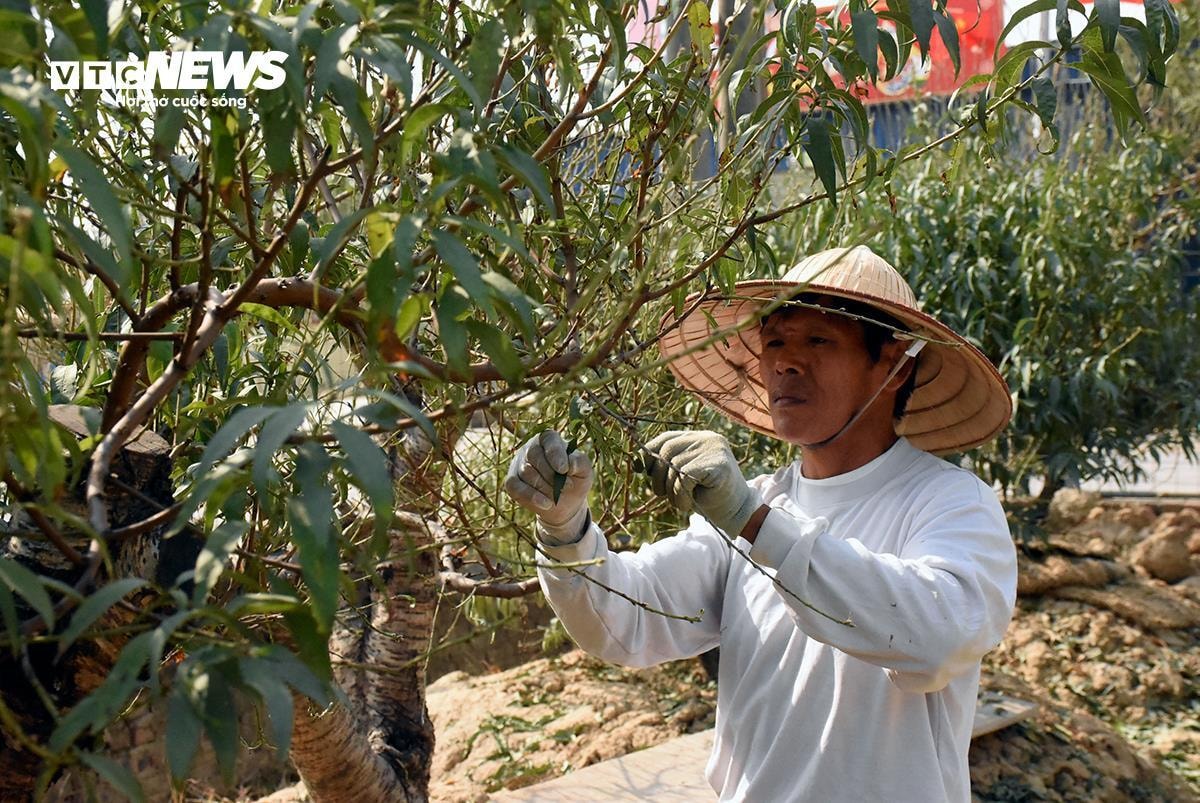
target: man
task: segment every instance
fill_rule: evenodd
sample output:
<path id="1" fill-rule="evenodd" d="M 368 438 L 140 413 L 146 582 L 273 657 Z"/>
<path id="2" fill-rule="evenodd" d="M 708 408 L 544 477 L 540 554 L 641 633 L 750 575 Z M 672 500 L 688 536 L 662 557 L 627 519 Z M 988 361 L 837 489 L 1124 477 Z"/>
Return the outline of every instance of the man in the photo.
<path id="1" fill-rule="evenodd" d="M 696 510 L 686 530 L 631 553 L 611 554 L 587 508 L 592 466 L 582 452 L 568 454 L 557 432 L 542 432 L 518 450 L 505 485 L 514 499 L 537 514 L 537 531 L 547 557 L 566 563 L 603 559 L 584 569 L 539 567 L 541 586 L 570 634 L 584 650 L 618 663 L 637 667 L 692 656 L 720 644 L 716 738 L 705 774 L 723 801 L 967 801 L 970 797 L 967 757 L 982 657 L 1005 633 L 1015 599 L 1016 555 L 997 496 L 974 475 L 933 456 L 976 446 L 1000 432 L 1012 413 L 1006 385 L 986 358 L 951 330 L 918 310 L 912 291 L 895 270 L 866 247 L 824 251 L 803 261 L 780 281 L 740 282 L 732 299 L 706 298 L 682 321 L 664 320 L 662 349 L 680 383 L 736 422 L 802 447 L 801 460 L 747 483 L 723 438 L 713 432 L 667 432 L 646 444 L 652 487 L 683 511 Z M 646 611 L 583 577 L 583 573 L 661 612 L 700 618 L 697 623 Z M 568 475 L 557 502 L 552 502 L 555 473 Z M 738 333 L 714 341 L 711 326 Z"/>

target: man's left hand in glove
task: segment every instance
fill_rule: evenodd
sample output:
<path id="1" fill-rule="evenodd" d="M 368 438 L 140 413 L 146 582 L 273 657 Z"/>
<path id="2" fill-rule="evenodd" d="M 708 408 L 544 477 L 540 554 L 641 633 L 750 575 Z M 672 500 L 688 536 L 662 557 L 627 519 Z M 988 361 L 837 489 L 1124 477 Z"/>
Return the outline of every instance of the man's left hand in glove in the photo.
<path id="1" fill-rule="evenodd" d="M 697 511 L 732 538 L 737 538 L 763 503 L 762 495 L 747 483 L 724 437 L 711 431 L 670 431 L 661 434 L 647 443 L 646 473 L 650 475 L 652 488 L 657 494 L 667 497 L 674 506 L 683 512 Z"/>

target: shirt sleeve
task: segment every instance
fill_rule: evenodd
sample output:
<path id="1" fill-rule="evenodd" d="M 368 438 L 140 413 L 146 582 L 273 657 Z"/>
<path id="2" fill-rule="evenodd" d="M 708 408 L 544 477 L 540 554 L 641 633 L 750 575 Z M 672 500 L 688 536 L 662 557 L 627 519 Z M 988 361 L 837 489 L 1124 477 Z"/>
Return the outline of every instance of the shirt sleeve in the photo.
<path id="1" fill-rule="evenodd" d="M 610 553 L 603 533 L 593 521 L 579 541 L 561 546 L 542 546 L 537 575 L 544 593 L 569 634 L 582 649 L 602 659 L 635 668 L 698 655 L 719 642 L 721 606 L 731 553 L 729 542 L 701 517 L 693 515 L 687 528 L 674 535 L 642 547 L 635 552 Z M 594 565 L 554 568 L 559 564 L 577 564 L 596 560 Z"/>
<path id="2" fill-rule="evenodd" d="M 972 476 L 969 485 L 960 484 L 920 514 L 900 554 L 870 552 L 853 533 L 828 533 L 823 519 L 804 519 L 776 507 L 765 518 L 750 554 L 756 561 L 776 569 L 776 588 L 797 626 L 809 636 L 857 658 L 885 668 L 894 684 L 907 691 L 927 693 L 943 688 L 952 678 L 970 669 L 1004 637 L 1016 597 L 1016 555 L 1003 511 L 993 492 Z M 853 627 L 833 621 L 849 618 Z"/>

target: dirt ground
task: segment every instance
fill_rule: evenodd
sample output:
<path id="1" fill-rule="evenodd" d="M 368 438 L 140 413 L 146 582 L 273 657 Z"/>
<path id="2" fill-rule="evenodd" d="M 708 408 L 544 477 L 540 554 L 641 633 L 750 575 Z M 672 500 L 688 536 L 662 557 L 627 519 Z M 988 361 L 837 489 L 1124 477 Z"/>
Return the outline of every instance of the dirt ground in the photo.
<path id="1" fill-rule="evenodd" d="M 1020 559 L 1019 602 L 1005 641 L 985 658 L 983 687 L 1039 703 L 1033 718 L 973 741 L 970 756 L 974 799 L 983 801 L 1200 801 L 1200 509 L 1164 511 L 1145 505 L 1101 505 L 1098 497 L 1066 492 L 1057 497 L 1044 527 L 1028 527 L 1018 514 L 1012 518 Z M 640 671 L 620 669 L 574 651 L 558 657 L 538 659 L 502 672 L 480 675 L 452 672 L 428 686 L 428 705 L 438 733 L 431 792 L 434 801 L 478 801 L 496 790 L 518 788 L 713 725 L 716 688 L 695 659 Z"/>

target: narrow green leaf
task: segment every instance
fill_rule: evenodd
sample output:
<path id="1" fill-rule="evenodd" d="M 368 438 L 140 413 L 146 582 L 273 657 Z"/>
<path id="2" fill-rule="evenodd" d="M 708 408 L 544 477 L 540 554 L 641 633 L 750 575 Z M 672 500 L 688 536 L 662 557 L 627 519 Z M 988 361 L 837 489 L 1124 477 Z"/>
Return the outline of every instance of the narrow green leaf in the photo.
<path id="1" fill-rule="evenodd" d="M 375 512 L 376 530 L 386 529 L 390 522 L 394 499 L 392 476 L 386 453 L 369 435 L 338 420 L 330 423 L 330 428 L 338 440 L 346 456 L 348 466 L 360 487 L 367 493 Z"/>
<path id="2" fill-rule="evenodd" d="M 489 271 L 483 274 L 482 279 L 490 288 L 496 301 L 512 313 L 508 316 L 519 326 L 524 336 L 531 341 L 536 337 L 536 330 L 533 315 L 533 305 L 529 297 L 505 275 L 496 271 Z"/>
<path id="3" fill-rule="evenodd" d="M 852 30 L 856 51 L 865 64 L 872 81 L 877 80 L 878 76 L 879 38 L 878 19 L 874 11 L 868 8 L 851 13 L 851 20 Z"/>
<path id="4" fill-rule="evenodd" d="M 243 302 L 238 308 L 240 313 L 247 314 L 269 323 L 279 328 L 281 334 L 298 332 L 297 326 L 277 309 L 266 305 L 249 302 Z"/>
<path id="5" fill-rule="evenodd" d="M 468 293 L 470 297 L 486 316 L 493 317 L 495 313 L 490 302 L 490 295 L 487 284 L 483 281 L 477 259 L 459 238 L 448 232 L 439 230 L 434 232 L 433 237 L 436 251 L 453 273 L 456 279 Z"/>
<path id="6" fill-rule="evenodd" d="M 334 77 L 332 88 L 334 98 L 343 111 L 353 133 L 363 151 L 363 161 L 369 170 L 373 167 L 376 157 L 375 131 L 370 119 L 370 105 L 362 86 L 350 76 L 339 73 Z"/>
<path id="7" fill-rule="evenodd" d="M 1034 0 L 1036 1 L 1022 6 L 1013 11 L 996 42 L 992 60 L 998 61 L 1007 36 L 1019 24 L 1034 15 L 1051 11 L 1056 11 L 1061 5 L 1065 14 L 1068 9 L 1078 11 L 1081 15 L 1086 13 L 1079 0 L 1066 0 L 1062 2 L 1058 0 Z"/>
<path id="8" fill-rule="evenodd" d="M 832 203 L 836 205 L 837 169 L 835 165 L 829 125 L 825 119 L 811 113 L 806 123 L 807 136 L 803 148 L 813 163 L 814 171 L 824 187 Z"/>
<path id="9" fill-rule="evenodd" d="M 120 288 L 125 288 L 133 269 L 132 254 L 132 230 L 124 210 L 103 174 L 86 154 L 70 145 L 58 144 L 56 149 L 70 169 L 70 173 L 102 222 L 118 254 L 117 271 L 113 277 Z"/>
<path id="10" fill-rule="evenodd" d="M 409 337 L 416 328 L 422 317 L 429 312 L 428 296 L 422 293 L 410 296 L 404 301 L 394 322 L 393 331 L 397 338 L 403 341 Z"/>
<path id="11" fill-rule="evenodd" d="M 14 655 L 18 655 L 22 641 L 19 618 L 16 611 L 15 599 L 12 593 L 6 585 L 0 582 L 0 616 L 3 620 L 11 650 Z"/>
<path id="12" fill-rule="evenodd" d="M 325 450 L 317 444 L 309 442 L 298 447 L 294 476 L 299 492 L 288 498 L 286 508 L 304 579 L 308 587 L 313 614 L 322 636 L 327 638 L 331 630 L 338 603 L 338 584 L 340 573 L 338 547 L 333 531 L 334 512 L 332 494 L 327 478 L 331 461 Z"/>
<path id="13" fill-rule="evenodd" d="M 72 616 L 69 625 L 59 639 L 58 652 L 60 656 L 79 636 L 105 612 L 117 602 L 134 591 L 147 585 L 147 581 L 140 578 L 129 577 L 116 580 L 101 588 L 85 599 Z"/>
<path id="14" fill-rule="evenodd" d="M 308 697 L 318 705 L 326 705 L 331 699 L 329 688 L 308 666 L 287 649 L 279 645 L 269 645 L 263 653 L 260 659 L 271 666 L 274 674 L 283 680 L 294 689 Z"/>
<path id="15" fill-rule="evenodd" d="M 1160 50 L 1164 57 L 1168 58 L 1176 53 L 1179 41 L 1180 27 L 1178 16 L 1170 0 L 1146 0 L 1144 5 L 1148 27 L 1159 44 Z"/>
<path id="16" fill-rule="evenodd" d="M 475 31 L 467 54 L 467 66 L 475 89 L 481 97 L 489 97 L 494 83 L 497 79 L 501 60 L 503 56 L 505 35 L 503 27 L 497 20 L 493 19 L 485 22 Z"/>
<path id="17" fill-rule="evenodd" d="M 252 476 L 255 487 L 262 493 L 266 493 L 267 485 L 274 473 L 273 462 L 276 453 L 305 420 L 310 409 L 307 402 L 294 402 L 281 408 L 275 408 L 275 412 L 263 425 L 254 448 Z"/>
<path id="18" fill-rule="evenodd" d="M 0 581 L 13 592 L 22 597 L 45 622 L 48 630 L 53 630 L 55 621 L 53 605 L 38 576 L 28 568 L 12 559 L 0 557 Z"/>
<path id="19" fill-rule="evenodd" d="M 324 237 L 319 247 L 315 249 L 314 256 L 317 261 L 316 271 L 318 275 L 322 275 L 328 267 L 329 263 L 340 250 L 343 244 L 352 234 L 354 229 L 359 223 L 371 211 L 369 208 L 356 210 L 331 227 Z"/>
<path id="20" fill-rule="evenodd" d="M 214 670 L 208 673 L 208 685 L 204 698 L 205 707 L 203 720 L 206 734 L 213 748 L 222 777 L 227 784 L 232 784 L 239 742 L 238 731 L 237 707 L 228 681 L 223 672 Z"/>
<path id="21" fill-rule="evenodd" d="M 1056 0 L 1056 7 L 1055 5 L 1056 17 L 1055 21 L 1056 29 L 1056 35 L 1062 48 L 1066 49 L 1071 47 L 1073 38 L 1072 35 L 1072 29 L 1068 12 L 1069 0 Z"/>
<path id="22" fill-rule="evenodd" d="M 266 707 L 273 741 L 280 759 L 286 759 L 290 747 L 290 739 L 293 725 L 294 711 L 291 695 L 283 681 L 272 671 L 272 665 L 266 661 L 250 658 L 241 658 L 239 662 L 239 673 L 244 683 L 257 693 Z"/>
<path id="23" fill-rule="evenodd" d="M 1099 32 L 1092 28 L 1082 35 L 1083 57 L 1072 66 L 1089 75 L 1094 85 L 1102 91 L 1109 103 L 1115 122 L 1123 140 L 1132 121 L 1146 125 L 1145 117 L 1117 53 L 1103 51 Z"/>
<path id="24" fill-rule="evenodd" d="M 312 85 L 314 103 L 318 103 L 325 94 L 338 70 L 339 63 L 343 60 L 358 35 L 358 25 L 342 25 L 329 30 L 324 35 L 317 56 Z"/>
<path id="25" fill-rule="evenodd" d="M 1042 44 L 1041 42 L 1031 41 L 1022 43 L 1007 51 L 996 64 L 993 72 L 991 94 L 997 98 L 1017 84 L 1029 59 L 1037 56 Z"/>
<path id="26" fill-rule="evenodd" d="M 913 32 L 919 45 L 923 60 L 928 59 L 932 31 L 935 26 L 935 22 L 932 7 L 930 0 L 901 0 L 901 4 L 906 7 L 913 26 Z"/>
<path id="27" fill-rule="evenodd" d="M 1120 23 L 1120 0 L 1094 0 L 1094 13 L 1099 23 L 1104 50 L 1107 54 L 1115 52 L 1115 45 Z"/>
<path id="28" fill-rule="evenodd" d="M 167 703 L 167 726 L 164 746 L 169 770 L 175 783 L 180 784 L 188 778 L 198 749 L 202 728 L 202 723 L 193 704 L 186 694 L 186 685 L 182 682 L 177 682 L 171 690 Z"/>
<path id="29" fill-rule="evenodd" d="M 194 572 L 194 589 L 192 597 L 193 605 L 199 607 L 203 605 L 209 593 L 225 569 L 229 558 L 248 526 L 246 521 L 225 521 L 210 533 L 202 550 L 196 561 Z"/>
<path id="30" fill-rule="evenodd" d="M 519 383 L 524 376 L 524 366 L 509 337 L 497 327 L 482 321 L 470 320 L 465 323 L 469 330 L 479 341 L 482 348 L 504 379 L 513 384 Z"/>
<path id="31" fill-rule="evenodd" d="M 935 11 L 934 16 L 935 22 L 954 69 L 956 78 L 960 70 L 960 47 L 957 27 L 953 19 L 947 14 Z"/>
<path id="32" fill-rule="evenodd" d="M 496 148 L 496 152 L 499 159 L 511 172 L 520 178 L 535 194 L 540 202 L 547 207 L 552 207 L 553 203 L 548 176 L 543 165 L 527 153 L 517 148 L 501 145 Z"/>
<path id="33" fill-rule="evenodd" d="M 92 753 L 80 751 L 79 755 L 80 761 L 94 771 L 117 791 L 123 795 L 129 800 L 139 803 L 145 800 L 145 794 L 135 775 L 125 766 L 107 757 Z"/>
<path id="34" fill-rule="evenodd" d="M 469 298 L 460 286 L 448 285 L 442 292 L 434 314 L 438 324 L 438 335 L 449 367 L 459 374 L 465 376 L 469 368 L 469 357 L 467 331 L 461 321 L 470 314 Z"/>
<path id="35" fill-rule="evenodd" d="M 196 475 L 200 477 L 207 473 L 215 463 L 225 458 L 249 431 L 277 411 L 278 407 L 245 407 L 236 411 L 211 439 L 203 452 Z"/>
<path id="36" fill-rule="evenodd" d="M 699 51 L 702 59 L 707 60 L 715 35 L 711 21 L 711 15 L 709 4 L 703 0 L 692 0 L 687 7 L 688 24 L 693 48 Z"/>

